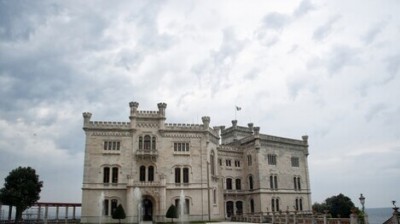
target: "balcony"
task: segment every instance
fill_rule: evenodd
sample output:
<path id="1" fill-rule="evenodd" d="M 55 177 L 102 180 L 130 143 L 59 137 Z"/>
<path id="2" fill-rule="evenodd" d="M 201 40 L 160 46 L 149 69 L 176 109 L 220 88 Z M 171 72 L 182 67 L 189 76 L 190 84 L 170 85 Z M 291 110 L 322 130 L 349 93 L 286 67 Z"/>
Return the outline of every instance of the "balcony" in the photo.
<path id="1" fill-rule="evenodd" d="M 136 159 L 144 160 L 147 160 L 156 161 L 158 156 L 158 151 L 155 149 L 140 149 L 136 150 L 136 155 L 135 153 Z"/>

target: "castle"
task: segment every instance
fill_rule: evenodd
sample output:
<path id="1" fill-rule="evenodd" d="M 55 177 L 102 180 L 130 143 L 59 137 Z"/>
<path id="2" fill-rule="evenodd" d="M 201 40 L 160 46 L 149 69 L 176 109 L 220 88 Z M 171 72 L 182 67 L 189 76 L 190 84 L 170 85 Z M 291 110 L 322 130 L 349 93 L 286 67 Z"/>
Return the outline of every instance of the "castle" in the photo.
<path id="1" fill-rule="evenodd" d="M 128 122 L 91 121 L 92 114 L 88 112 L 83 113 L 83 128 L 86 133 L 81 223 L 99 223 L 99 218 L 105 222 L 116 222 L 111 217 L 112 212 L 120 203 L 128 216 L 123 221 L 127 223 L 136 223 L 140 220 L 151 220 L 159 222 L 170 221 L 165 216 L 168 209 L 172 204 L 181 208 L 181 218 L 189 221 L 234 219 L 242 216 L 255 217 L 286 211 L 305 213 L 311 211 L 311 195 L 308 165 L 308 137 L 304 136 L 299 140 L 272 136 L 260 133 L 260 128 L 249 123 L 247 127 L 239 126 L 236 120 L 232 120 L 232 126 L 227 128 L 223 126 L 210 127 L 210 117 L 202 116 L 202 124 L 176 124 L 166 123 L 166 103 L 159 103 L 157 111 L 138 111 L 139 103 L 130 101 L 130 114 Z"/>

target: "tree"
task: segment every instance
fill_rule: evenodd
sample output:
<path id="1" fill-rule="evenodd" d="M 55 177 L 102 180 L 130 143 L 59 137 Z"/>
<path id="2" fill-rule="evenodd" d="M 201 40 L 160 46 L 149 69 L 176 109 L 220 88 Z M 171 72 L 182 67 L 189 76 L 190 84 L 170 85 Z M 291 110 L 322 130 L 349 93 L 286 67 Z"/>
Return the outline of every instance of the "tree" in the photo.
<path id="1" fill-rule="evenodd" d="M 178 218 L 178 214 L 177 209 L 175 205 L 171 204 L 171 205 L 167 211 L 166 216 L 168 218 L 172 218 L 172 222 L 173 222 L 173 218 Z"/>
<path id="2" fill-rule="evenodd" d="M 0 201 L 4 204 L 16 207 L 15 222 L 16 224 L 20 220 L 22 216 L 22 212 L 33 205 L 40 199 L 40 194 L 43 183 L 42 181 L 39 181 L 39 176 L 37 175 L 35 170 L 30 167 L 18 167 L 10 172 L 8 176 L 5 179 L 4 187 L 0 191 Z"/>
<path id="3" fill-rule="evenodd" d="M 352 207 L 353 208 L 354 208 L 354 204 L 349 197 L 346 196 L 342 194 L 338 194 L 340 195 L 330 197 L 326 199 L 324 203 L 318 204 L 320 203 L 316 203 L 312 206 L 315 211 L 320 213 L 324 213 L 325 210 L 329 210 L 327 211 L 333 216 L 331 217 L 337 218 L 339 214 L 341 218 L 342 217 L 350 217 Z"/>
<path id="4" fill-rule="evenodd" d="M 124 210 L 121 204 L 120 203 L 112 214 L 112 218 L 114 219 L 118 219 L 119 221 L 119 223 L 121 223 L 121 219 L 125 219 L 126 217 L 126 215 Z"/>

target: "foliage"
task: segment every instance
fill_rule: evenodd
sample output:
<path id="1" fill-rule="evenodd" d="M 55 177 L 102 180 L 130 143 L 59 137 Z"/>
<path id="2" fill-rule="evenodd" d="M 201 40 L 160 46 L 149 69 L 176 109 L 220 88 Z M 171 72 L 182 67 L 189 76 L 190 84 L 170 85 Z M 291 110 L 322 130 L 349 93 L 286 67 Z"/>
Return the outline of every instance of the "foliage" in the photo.
<path id="1" fill-rule="evenodd" d="M 340 195 L 330 197 L 326 199 L 324 203 L 318 204 L 320 203 L 314 203 L 313 207 L 312 205 L 313 210 L 319 213 L 323 213 L 327 211 L 333 216 L 331 217 L 337 218 L 340 214 L 340 217 L 346 217 L 346 218 L 350 217 L 352 207 L 353 208 L 354 208 L 354 204 L 349 197 L 346 196 L 342 194 L 338 194 Z"/>
<path id="2" fill-rule="evenodd" d="M 5 179 L 4 187 L 0 191 L 0 201 L 4 204 L 14 206 L 16 207 L 15 221 L 16 223 L 20 220 L 22 216 L 22 212 L 36 203 L 40 198 L 40 194 L 43 183 L 42 181 L 39 181 L 39 176 L 37 175 L 35 170 L 30 167 L 18 167 L 10 172 L 9 174 Z"/>
<path id="3" fill-rule="evenodd" d="M 178 218 L 178 214 L 177 209 L 175 205 L 171 204 L 171 205 L 167 211 L 166 216 L 168 218 L 172 218 L 172 222 L 173 222 L 173 218 Z"/>
<path id="4" fill-rule="evenodd" d="M 114 219 L 118 219 L 119 221 L 119 223 L 121 223 L 121 219 L 125 219 L 126 217 L 125 211 L 124 210 L 121 204 L 120 203 L 114 211 L 113 210 L 112 217 Z"/>

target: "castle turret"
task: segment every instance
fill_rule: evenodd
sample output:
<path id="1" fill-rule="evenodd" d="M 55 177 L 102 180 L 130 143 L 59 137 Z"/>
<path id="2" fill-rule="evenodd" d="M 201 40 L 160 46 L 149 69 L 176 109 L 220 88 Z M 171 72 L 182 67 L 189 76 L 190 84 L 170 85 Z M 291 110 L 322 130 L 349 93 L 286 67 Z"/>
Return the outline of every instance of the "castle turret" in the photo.
<path id="1" fill-rule="evenodd" d="M 204 129 L 208 130 L 210 122 L 210 117 L 208 116 L 203 116 L 202 119 L 203 124 L 204 128 Z"/>
<path id="2" fill-rule="evenodd" d="M 81 115 L 83 115 L 84 121 L 83 126 L 85 127 L 89 124 L 92 114 L 89 112 L 85 112 Z"/>
<path id="3" fill-rule="evenodd" d="M 131 128 L 135 128 L 136 126 L 136 120 L 139 103 L 137 102 L 131 102 L 129 103 L 130 111 L 130 118 L 129 116 L 130 120 Z"/>
<path id="4" fill-rule="evenodd" d="M 254 132 L 253 135 L 254 133 L 255 143 L 255 147 L 256 149 L 260 149 L 261 147 L 260 136 L 259 131 L 260 133 L 260 127 L 255 127 L 253 128 Z"/>
<path id="5" fill-rule="evenodd" d="M 166 110 L 167 104 L 165 103 L 159 103 L 157 104 L 158 108 L 158 112 L 160 117 L 159 124 L 160 128 L 163 129 L 164 129 L 165 125 L 166 115 Z"/>

